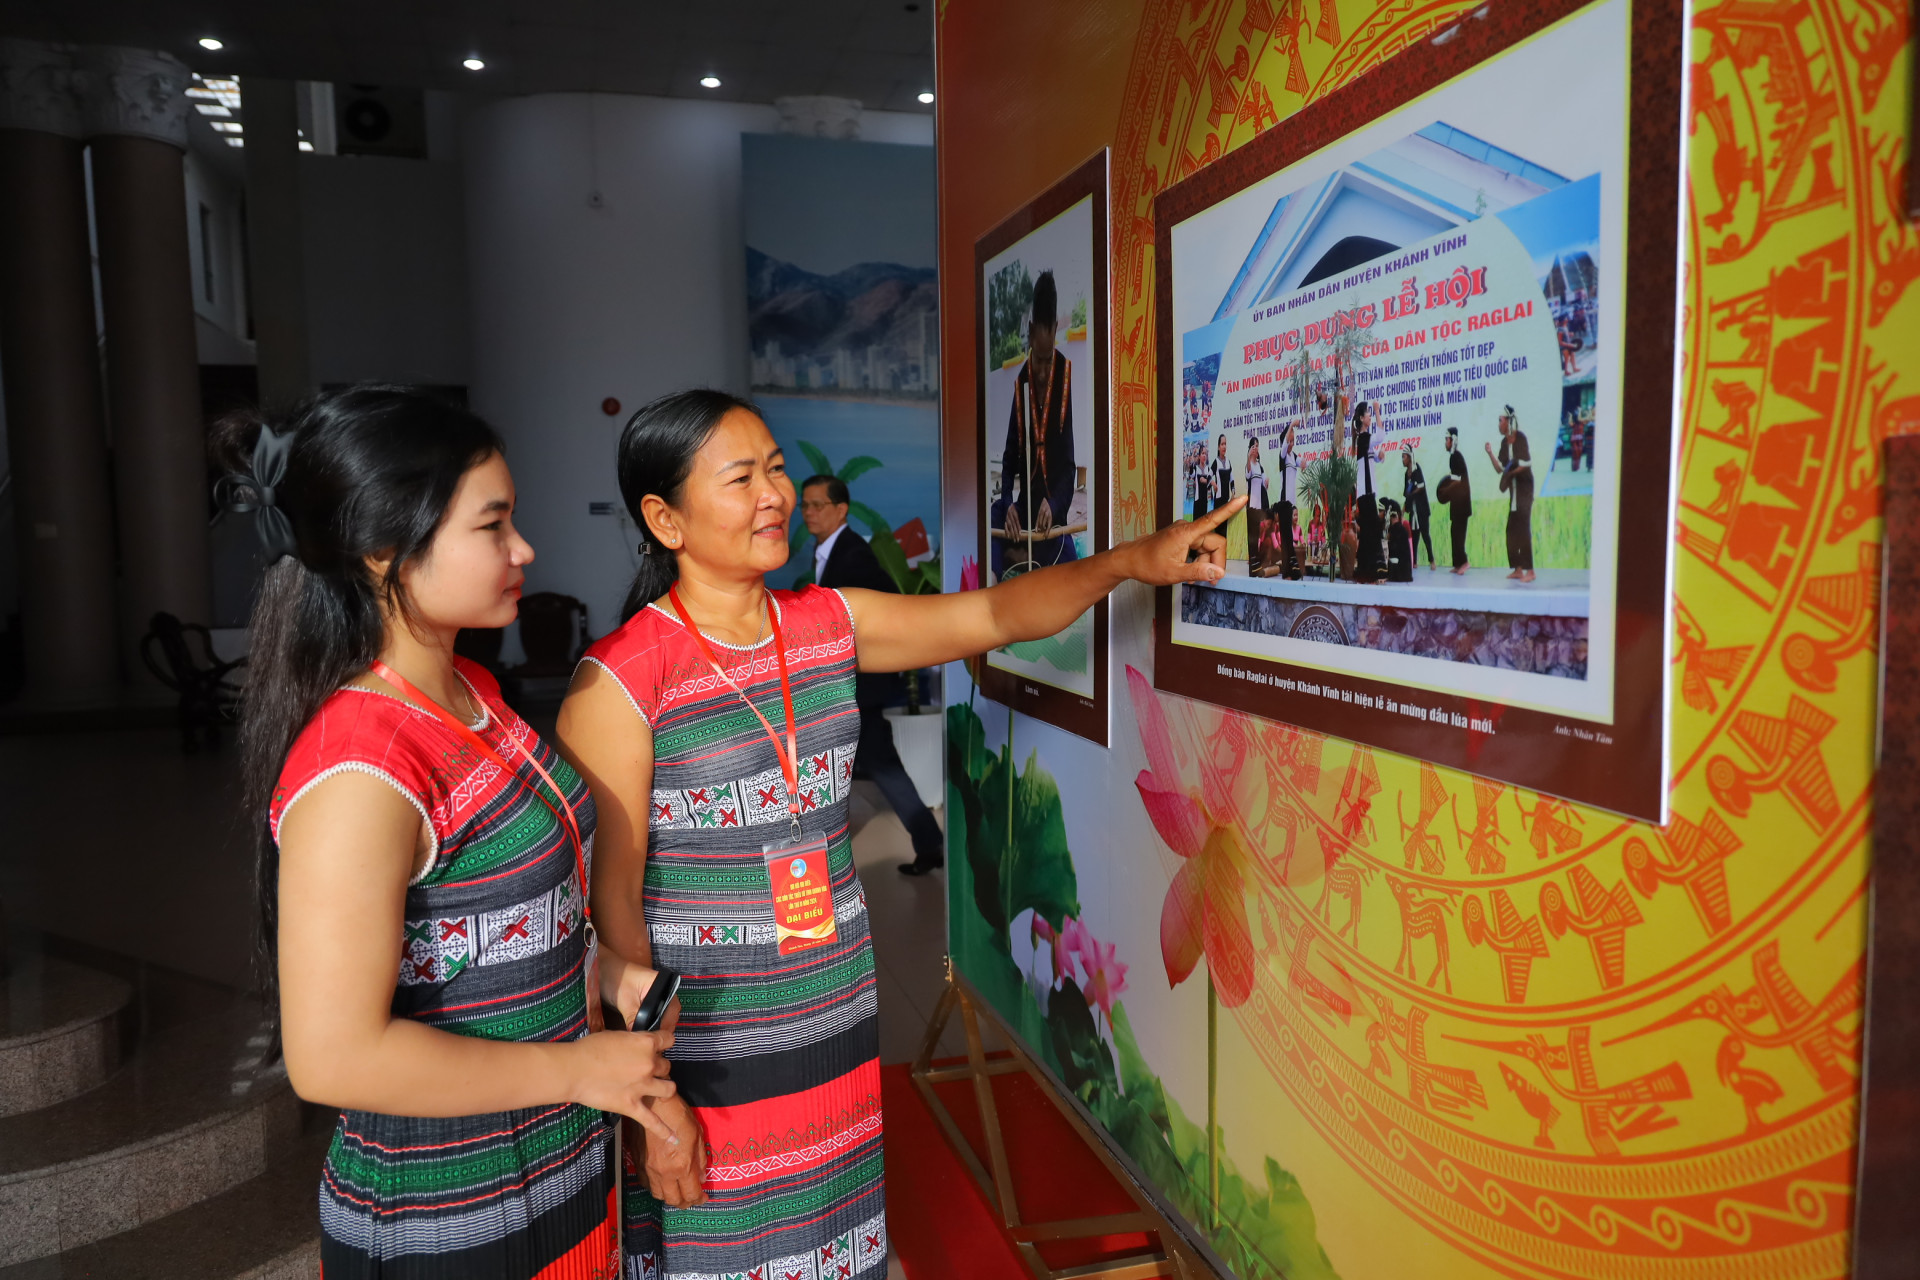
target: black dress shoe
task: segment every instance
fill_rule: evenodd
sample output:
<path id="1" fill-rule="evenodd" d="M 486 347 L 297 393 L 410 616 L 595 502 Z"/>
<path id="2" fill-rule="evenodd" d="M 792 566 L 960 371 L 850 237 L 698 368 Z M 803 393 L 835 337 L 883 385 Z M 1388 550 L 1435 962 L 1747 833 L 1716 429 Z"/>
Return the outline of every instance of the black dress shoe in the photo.
<path id="1" fill-rule="evenodd" d="M 917 859 L 912 862 L 899 865 L 897 869 L 904 875 L 916 877 L 925 875 L 932 871 L 940 869 L 944 866 L 944 861 L 922 861 Z"/>

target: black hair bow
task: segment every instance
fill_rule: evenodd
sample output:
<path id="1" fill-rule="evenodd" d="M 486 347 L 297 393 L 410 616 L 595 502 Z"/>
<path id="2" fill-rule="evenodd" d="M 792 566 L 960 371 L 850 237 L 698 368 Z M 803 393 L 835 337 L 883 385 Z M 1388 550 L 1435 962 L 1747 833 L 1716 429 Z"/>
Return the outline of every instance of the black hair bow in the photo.
<path id="1" fill-rule="evenodd" d="M 296 552 L 296 543 L 290 520 L 277 501 L 276 487 L 283 481 L 293 441 L 292 433 L 279 434 L 262 425 L 254 448 L 249 473 L 225 475 L 216 485 L 215 496 L 224 513 L 253 514 L 255 529 L 270 563 Z"/>

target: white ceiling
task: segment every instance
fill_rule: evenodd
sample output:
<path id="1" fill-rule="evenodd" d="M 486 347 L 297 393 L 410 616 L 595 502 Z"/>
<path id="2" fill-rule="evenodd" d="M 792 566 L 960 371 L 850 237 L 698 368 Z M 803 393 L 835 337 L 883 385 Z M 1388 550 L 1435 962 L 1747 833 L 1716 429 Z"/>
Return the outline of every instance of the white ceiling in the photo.
<path id="1" fill-rule="evenodd" d="M 0 6 L 0 34 L 81 43 L 114 44 L 167 50 L 204 75 L 234 74 L 511 94 L 560 91 L 597 91 L 760 102 L 791 94 L 828 94 L 859 99 L 869 109 L 925 112 L 916 95 L 932 88 L 933 0 L 476 0 L 5 0 Z M 209 34 L 226 43 L 220 52 L 204 52 L 196 42 Z M 702 89 L 697 81 L 709 73 L 722 78 L 719 90 Z M 487 62 L 480 73 L 461 68 L 468 55 Z"/>

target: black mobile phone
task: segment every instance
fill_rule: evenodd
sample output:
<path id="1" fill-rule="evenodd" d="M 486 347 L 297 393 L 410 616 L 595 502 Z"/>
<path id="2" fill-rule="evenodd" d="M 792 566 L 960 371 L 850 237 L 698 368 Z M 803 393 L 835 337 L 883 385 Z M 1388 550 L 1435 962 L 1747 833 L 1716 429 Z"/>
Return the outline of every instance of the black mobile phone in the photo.
<path id="1" fill-rule="evenodd" d="M 660 968 L 648 989 L 630 1026 L 630 1030 L 650 1032 L 658 1029 L 681 985 L 681 975 L 669 969 Z"/>

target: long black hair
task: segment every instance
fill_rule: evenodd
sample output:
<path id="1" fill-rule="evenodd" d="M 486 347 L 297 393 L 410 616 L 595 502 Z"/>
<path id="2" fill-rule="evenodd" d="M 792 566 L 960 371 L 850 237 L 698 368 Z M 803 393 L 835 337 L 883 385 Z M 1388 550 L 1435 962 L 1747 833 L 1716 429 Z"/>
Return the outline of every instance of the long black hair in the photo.
<path id="1" fill-rule="evenodd" d="M 679 577 L 676 556 L 655 538 L 646 522 L 642 505 L 645 496 L 658 496 L 670 506 L 678 505 L 695 457 L 726 414 L 739 408 L 763 418 L 756 404 L 729 393 L 709 388 L 696 388 L 659 397 L 637 410 L 625 425 L 618 446 L 618 480 L 624 504 L 639 530 L 641 560 L 622 610 L 623 622 L 666 593 Z"/>
<path id="2" fill-rule="evenodd" d="M 253 497 L 264 487 L 256 475 L 263 430 L 285 443 L 284 472 L 273 479 L 261 520 L 284 530 L 283 553 L 266 571 L 251 618 L 249 668 L 240 732 L 247 820 L 256 838 L 262 988 L 270 1010 L 276 1009 L 278 846 L 269 827 L 268 808 L 291 745 L 330 695 L 369 667 L 385 645 L 385 606 L 408 615 L 400 571 L 427 553 L 464 473 L 502 449 L 498 435 L 479 417 L 426 394 L 400 387 L 361 386 L 316 396 L 279 415 L 235 414 L 216 425 L 212 446 L 215 458 L 236 476 L 249 477 Z M 378 576 L 367 561 L 388 558 L 388 567 Z"/>

